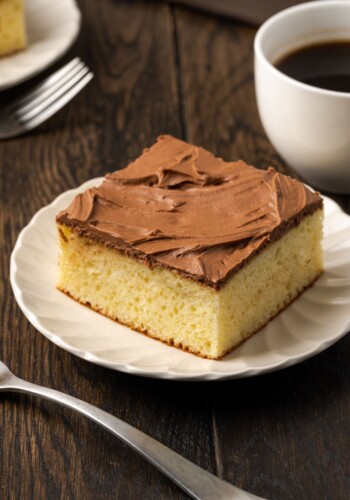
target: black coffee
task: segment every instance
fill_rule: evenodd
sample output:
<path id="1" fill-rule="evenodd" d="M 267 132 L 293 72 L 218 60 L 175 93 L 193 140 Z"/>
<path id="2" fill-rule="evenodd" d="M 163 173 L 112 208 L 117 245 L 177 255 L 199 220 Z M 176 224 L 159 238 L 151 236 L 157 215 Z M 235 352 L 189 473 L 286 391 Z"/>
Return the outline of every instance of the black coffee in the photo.
<path id="1" fill-rule="evenodd" d="M 350 92 L 350 40 L 348 41 L 340 41 L 321 43 L 304 47 L 281 58 L 275 65 L 280 71 L 293 78 L 303 83 L 324 89 L 342 92 Z"/>

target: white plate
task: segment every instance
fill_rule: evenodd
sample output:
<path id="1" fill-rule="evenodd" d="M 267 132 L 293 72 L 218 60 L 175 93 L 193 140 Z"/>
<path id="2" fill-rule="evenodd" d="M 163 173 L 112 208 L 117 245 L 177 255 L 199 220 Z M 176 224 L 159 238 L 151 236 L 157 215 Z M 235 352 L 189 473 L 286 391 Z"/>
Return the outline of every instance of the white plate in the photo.
<path id="1" fill-rule="evenodd" d="M 18 53 L 0 58 L 0 90 L 6 89 L 23 81 L 43 70 L 65 53 L 75 40 L 78 34 L 80 26 L 81 16 L 74 0 L 29 0 L 25 2 L 26 14 L 26 21 L 28 40 L 28 45 L 26 49 Z"/>
<path id="2" fill-rule="evenodd" d="M 170 379 L 201 380 L 228 379 L 255 375 L 293 365 L 324 350 L 349 331 L 350 327 L 350 218 L 331 200 L 325 197 L 325 232 L 324 245 L 326 270 L 320 279 L 297 300 L 260 332 L 235 351 L 220 361 L 202 359 L 144 336 L 98 314 L 72 300 L 55 288 L 58 254 L 55 217 L 58 212 L 66 207 L 77 193 L 99 183 L 103 179 L 92 179 L 79 188 L 64 193 L 52 203 L 38 212 L 19 236 L 11 257 L 11 283 L 18 304 L 31 323 L 52 342 L 73 354 L 90 361 L 113 369 L 144 376 Z"/>

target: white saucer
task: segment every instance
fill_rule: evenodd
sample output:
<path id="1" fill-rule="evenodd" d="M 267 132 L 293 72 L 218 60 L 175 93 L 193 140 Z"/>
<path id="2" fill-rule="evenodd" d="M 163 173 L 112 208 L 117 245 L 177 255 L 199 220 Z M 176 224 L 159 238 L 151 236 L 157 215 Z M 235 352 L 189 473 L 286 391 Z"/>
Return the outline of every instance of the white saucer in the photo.
<path id="1" fill-rule="evenodd" d="M 20 83 L 43 70 L 65 53 L 75 40 L 79 32 L 81 19 L 80 12 L 74 0 L 29 0 L 25 2 L 26 14 L 26 21 L 28 37 L 28 45 L 26 49 L 18 53 L 0 58 L 0 91 Z"/>
<path id="2" fill-rule="evenodd" d="M 328 198 L 324 198 L 325 208 L 325 229 L 324 246 L 326 270 L 319 280 L 297 300 L 260 332 L 221 361 L 205 360 L 148 338 L 104 317 L 77 303 L 55 289 L 58 254 L 55 217 L 58 212 L 66 207 L 77 193 L 99 183 L 103 179 L 93 179 L 79 188 L 63 193 L 52 203 L 38 212 L 19 236 L 11 257 L 11 283 L 18 304 L 33 326 L 51 341 L 69 352 L 94 363 L 125 372 L 150 377 L 184 380 L 207 380 L 228 379 L 251 376 L 291 366 L 322 351 L 346 334 L 350 329 L 350 217 L 342 212 L 338 205 Z"/>

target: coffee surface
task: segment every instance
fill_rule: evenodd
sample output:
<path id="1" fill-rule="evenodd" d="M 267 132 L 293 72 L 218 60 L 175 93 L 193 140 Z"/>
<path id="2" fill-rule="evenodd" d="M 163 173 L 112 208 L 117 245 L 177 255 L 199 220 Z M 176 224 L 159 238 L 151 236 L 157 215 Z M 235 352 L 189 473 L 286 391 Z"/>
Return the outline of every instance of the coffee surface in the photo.
<path id="1" fill-rule="evenodd" d="M 306 46 L 293 52 L 288 54 L 275 63 L 276 68 L 288 76 L 301 82 L 312 86 L 324 89 L 341 92 L 350 92 L 350 40 L 348 41 L 336 41 Z"/>

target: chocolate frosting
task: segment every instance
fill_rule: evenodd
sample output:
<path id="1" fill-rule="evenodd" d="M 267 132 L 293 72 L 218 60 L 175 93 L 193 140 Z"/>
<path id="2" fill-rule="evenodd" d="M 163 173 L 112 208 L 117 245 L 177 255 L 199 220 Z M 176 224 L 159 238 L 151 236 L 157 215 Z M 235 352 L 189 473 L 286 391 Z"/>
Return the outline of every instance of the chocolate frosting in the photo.
<path id="1" fill-rule="evenodd" d="M 271 166 L 267 171 L 259 170 L 241 161 L 225 162 L 205 150 L 169 136 L 161 136 L 154 145 L 126 168 L 107 175 L 101 185 L 76 196 L 70 206 L 57 216 L 57 221 L 73 227 L 78 232 L 119 250 L 150 265 L 167 267 L 216 289 L 220 288 L 230 275 L 244 265 L 270 241 L 278 238 L 289 228 L 299 223 L 302 217 L 312 213 L 323 205 L 319 193 L 313 193 L 301 183 L 278 173 Z"/>

